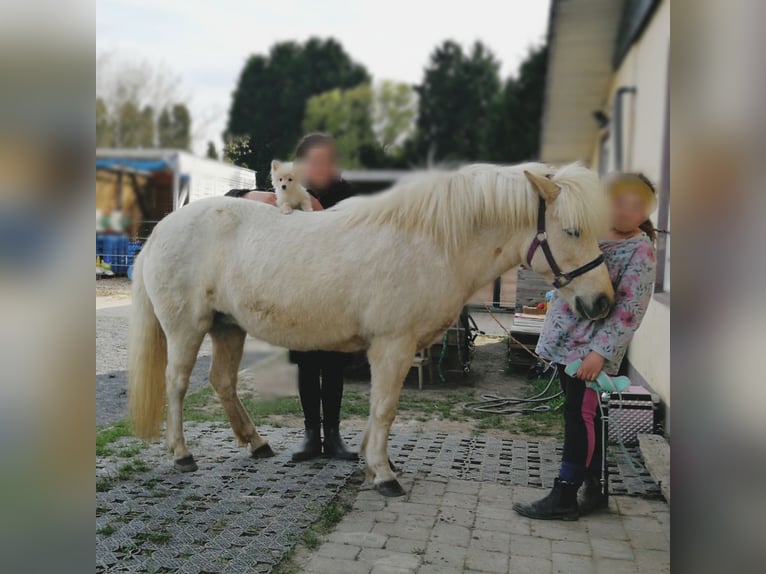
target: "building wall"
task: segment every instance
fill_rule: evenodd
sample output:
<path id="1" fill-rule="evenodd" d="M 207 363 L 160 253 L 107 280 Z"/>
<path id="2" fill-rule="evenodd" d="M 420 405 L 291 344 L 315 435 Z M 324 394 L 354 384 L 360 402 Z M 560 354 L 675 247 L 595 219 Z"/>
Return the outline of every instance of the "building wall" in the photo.
<path id="1" fill-rule="evenodd" d="M 623 119 L 624 132 L 623 147 L 623 168 L 627 171 L 641 171 L 660 186 L 667 96 L 667 76 L 670 38 L 670 0 L 665 0 L 655 11 L 650 22 L 639 39 L 632 47 L 616 72 L 605 109 L 612 116 L 614 94 L 620 86 L 634 86 L 638 89 L 635 95 L 624 98 L 625 107 Z M 661 398 L 666 405 L 670 407 L 670 314 L 669 303 L 659 301 L 655 298 L 651 303 L 644 319 L 631 345 L 628 358 L 632 367 Z M 599 164 L 599 150 L 602 146 L 599 139 L 593 146 L 592 166 L 596 168 Z M 611 156 L 607 163 L 607 171 L 614 168 L 614 160 Z M 606 147 L 611 152 L 614 148 L 614 141 L 609 141 Z M 652 215 L 656 223 L 657 212 Z"/>

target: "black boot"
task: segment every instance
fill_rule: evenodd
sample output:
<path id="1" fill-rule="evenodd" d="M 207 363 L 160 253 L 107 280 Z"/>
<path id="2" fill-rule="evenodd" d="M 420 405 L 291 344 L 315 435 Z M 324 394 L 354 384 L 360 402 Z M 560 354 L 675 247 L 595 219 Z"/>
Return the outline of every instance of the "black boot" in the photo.
<path id="1" fill-rule="evenodd" d="M 535 502 L 522 504 L 523 503 L 517 503 L 513 505 L 513 509 L 519 514 L 523 516 L 535 519 L 544 519 L 577 520 L 579 515 L 578 510 L 577 494 L 578 486 L 560 479 L 556 477 L 552 491 L 544 498 Z"/>
<path id="2" fill-rule="evenodd" d="M 324 425 L 323 453 L 326 458 L 332 458 L 342 460 L 357 461 L 359 457 L 358 453 L 349 450 L 345 444 L 340 434 L 338 425 Z"/>
<path id="3" fill-rule="evenodd" d="M 588 473 L 578 495 L 578 504 L 580 515 L 585 515 L 597 510 L 608 508 L 608 499 L 604 492 L 599 478 Z"/>
<path id="4" fill-rule="evenodd" d="M 319 425 L 313 426 L 306 425 L 303 442 L 299 449 L 292 454 L 292 461 L 297 462 L 309 460 L 318 457 L 322 454 L 322 446 Z"/>

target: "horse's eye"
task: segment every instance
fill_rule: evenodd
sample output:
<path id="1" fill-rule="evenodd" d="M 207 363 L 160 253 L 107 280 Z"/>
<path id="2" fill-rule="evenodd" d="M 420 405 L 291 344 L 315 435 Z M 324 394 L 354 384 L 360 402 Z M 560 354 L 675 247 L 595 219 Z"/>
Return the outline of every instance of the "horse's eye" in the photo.
<path id="1" fill-rule="evenodd" d="M 565 233 L 571 237 L 579 238 L 580 234 L 580 231 L 575 229 L 564 229 Z"/>

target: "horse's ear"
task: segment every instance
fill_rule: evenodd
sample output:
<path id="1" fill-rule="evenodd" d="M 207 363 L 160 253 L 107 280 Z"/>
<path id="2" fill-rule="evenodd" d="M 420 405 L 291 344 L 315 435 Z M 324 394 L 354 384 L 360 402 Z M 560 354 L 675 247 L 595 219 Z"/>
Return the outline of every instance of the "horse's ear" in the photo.
<path id="1" fill-rule="evenodd" d="M 271 165 L 271 171 L 275 171 L 278 170 L 281 164 L 280 161 L 275 159 L 276 160 L 272 160 Z"/>
<path id="2" fill-rule="evenodd" d="M 558 185 L 551 180 L 545 177 L 542 177 L 525 170 L 524 174 L 541 197 L 548 203 L 555 201 L 561 191 Z"/>

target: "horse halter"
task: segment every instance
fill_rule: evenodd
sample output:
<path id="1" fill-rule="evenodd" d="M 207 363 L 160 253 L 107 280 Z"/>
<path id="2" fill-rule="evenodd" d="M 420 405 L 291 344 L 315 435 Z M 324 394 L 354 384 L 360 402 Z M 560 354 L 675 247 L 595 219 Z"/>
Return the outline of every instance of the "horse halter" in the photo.
<path id="1" fill-rule="evenodd" d="M 604 263 L 604 256 L 601 254 L 591 261 L 572 271 L 566 273 L 562 272 L 554 258 L 548 242 L 545 219 L 546 211 L 546 203 L 541 197 L 538 208 L 537 233 L 528 250 L 526 260 L 527 265 L 531 270 L 532 264 L 532 260 L 538 248 L 541 248 L 548 264 L 555 277 L 553 283 L 554 287 L 559 288 L 566 286 L 575 278 L 586 273 Z"/>

